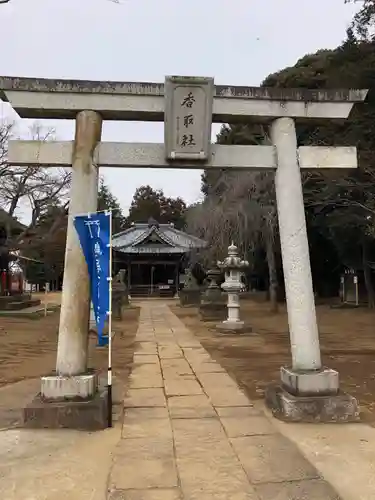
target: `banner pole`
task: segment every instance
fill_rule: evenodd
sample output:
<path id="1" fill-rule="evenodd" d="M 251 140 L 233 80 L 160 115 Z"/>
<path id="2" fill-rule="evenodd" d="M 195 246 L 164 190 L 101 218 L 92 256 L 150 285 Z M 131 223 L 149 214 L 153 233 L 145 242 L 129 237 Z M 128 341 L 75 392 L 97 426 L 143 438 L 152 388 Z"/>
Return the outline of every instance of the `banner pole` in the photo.
<path id="1" fill-rule="evenodd" d="M 110 217 L 109 222 L 109 276 L 109 300 L 108 323 L 108 379 L 107 377 L 108 393 L 107 399 L 108 401 L 108 427 L 112 427 L 112 211 L 109 212 Z"/>
<path id="2" fill-rule="evenodd" d="M 47 291 L 48 293 L 47 288 L 47 281 L 45 284 L 45 289 L 44 306 L 44 317 L 48 316 L 47 315 L 48 308 L 47 307 Z"/>

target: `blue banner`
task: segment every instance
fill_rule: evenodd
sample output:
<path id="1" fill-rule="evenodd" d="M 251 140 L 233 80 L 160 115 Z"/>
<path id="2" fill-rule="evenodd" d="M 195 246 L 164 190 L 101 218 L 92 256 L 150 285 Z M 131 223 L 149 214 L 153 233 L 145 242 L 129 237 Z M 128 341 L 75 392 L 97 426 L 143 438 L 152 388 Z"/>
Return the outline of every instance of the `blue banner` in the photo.
<path id="1" fill-rule="evenodd" d="M 110 222 L 111 212 L 100 212 L 83 216 L 76 216 L 74 219 L 74 225 L 78 234 L 81 246 L 87 263 L 90 280 L 91 295 L 94 311 L 98 334 L 98 346 L 104 346 L 108 344 L 108 337 L 103 337 L 103 331 L 110 307 L 109 301 L 110 279 Z"/>

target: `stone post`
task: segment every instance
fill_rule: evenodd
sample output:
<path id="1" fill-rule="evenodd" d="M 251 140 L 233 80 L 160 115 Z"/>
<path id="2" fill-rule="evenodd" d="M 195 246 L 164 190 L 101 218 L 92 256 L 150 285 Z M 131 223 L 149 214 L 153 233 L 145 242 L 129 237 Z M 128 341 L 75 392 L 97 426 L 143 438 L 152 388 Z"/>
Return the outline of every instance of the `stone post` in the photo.
<path id="1" fill-rule="evenodd" d="M 315 370 L 321 368 L 321 362 L 319 340 L 311 273 L 309 251 L 300 170 L 297 155 L 297 141 L 294 120 L 290 118 L 281 118 L 274 121 L 271 128 L 272 143 L 277 147 L 278 166 L 275 178 L 275 183 L 285 286 L 292 356 L 292 365 L 294 370 Z"/>
<path id="2" fill-rule="evenodd" d="M 199 306 L 201 302 L 201 291 L 199 286 L 192 272 L 192 269 L 188 268 L 185 271 L 185 280 L 183 289 L 179 292 L 180 304 L 182 307 L 189 306 Z"/>
<path id="3" fill-rule="evenodd" d="M 98 167 L 94 165 L 93 154 L 101 136 L 102 120 L 99 114 L 93 111 L 81 111 L 76 118 L 75 142 L 72 161 L 72 180 L 69 206 L 69 210 L 62 299 L 58 343 L 56 370 L 59 375 L 66 376 L 80 375 L 86 373 L 87 369 L 88 339 L 88 329 L 90 304 L 89 277 L 86 263 L 74 225 L 72 218 L 76 215 L 97 211 L 98 179 Z"/>
<path id="4" fill-rule="evenodd" d="M 205 301 L 210 302 L 218 302 L 222 301 L 222 293 L 218 283 L 221 275 L 221 271 L 215 261 L 211 266 L 207 272 L 207 277 L 208 285 L 204 293 L 204 297 Z"/>
<path id="5" fill-rule="evenodd" d="M 202 295 L 202 298 L 199 309 L 200 317 L 203 321 L 208 321 L 225 320 L 227 310 L 225 296 L 218 284 L 218 282 L 221 276 L 221 271 L 218 267 L 215 261 L 207 272 L 207 276 L 208 286 Z"/>
<path id="6" fill-rule="evenodd" d="M 340 421 L 357 420 L 359 415 L 357 401 L 349 395 L 339 392 L 339 381 L 338 372 L 322 367 L 310 262 L 300 169 L 298 157 L 296 132 L 294 120 L 287 117 L 276 119 L 271 126 L 271 138 L 277 152 L 277 168 L 275 178 L 275 184 L 283 267 L 292 357 L 292 368 L 281 367 L 281 386 L 271 387 L 266 391 L 266 403 L 272 408 L 274 415 L 286 420 L 299 421 Z"/>
<path id="7" fill-rule="evenodd" d="M 94 153 L 101 136 L 102 119 L 100 115 L 93 111 L 80 111 L 76 118 L 75 141 L 72 160 L 72 180 L 70 196 L 62 299 L 57 352 L 56 375 L 45 376 L 41 378 L 41 391 L 24 410 L 24 426 L 34 428 L 69 428 L 87 430 L 95 430 L 107 427 L 107 400 L 106 391 L 98 391 L 97 375 L 93 372 L 89 372 L 87 365 L 89 332 L 90 297 L 88 269 L 73 222 L 73 216 L 97 211 L 98 180 L 98 167 L 94 163 Z"/>

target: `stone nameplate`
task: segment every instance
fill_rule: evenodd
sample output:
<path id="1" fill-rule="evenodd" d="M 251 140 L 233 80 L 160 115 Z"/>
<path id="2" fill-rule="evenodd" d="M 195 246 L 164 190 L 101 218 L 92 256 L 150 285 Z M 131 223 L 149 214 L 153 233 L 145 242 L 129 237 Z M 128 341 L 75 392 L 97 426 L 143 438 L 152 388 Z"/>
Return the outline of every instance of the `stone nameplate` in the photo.
<path id="1" fill-rule="evenodd" d="M 167 161 L 180 160 L 205 162 L 209 159 L 210 151 L 213 97 L 214 93 L 214 78 L 180 77 L 166 77 L 165 84 L 165 154 Z"/>

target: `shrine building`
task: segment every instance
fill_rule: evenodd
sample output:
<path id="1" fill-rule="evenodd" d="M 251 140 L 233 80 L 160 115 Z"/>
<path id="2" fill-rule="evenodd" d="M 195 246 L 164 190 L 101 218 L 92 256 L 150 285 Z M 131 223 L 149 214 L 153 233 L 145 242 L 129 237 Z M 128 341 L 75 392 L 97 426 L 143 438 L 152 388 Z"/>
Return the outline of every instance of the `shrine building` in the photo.
<path id="1" fill-rule="evenodd" d="M 208 244 L 204 241 L 175 228 L 173 224 L 159 224 L 155 219 L 151 219 L 146 223 L 133 223 L 131 227 L 113 236 L 114 266 L 115 274 L 121 269 L 127 270 L 127 285 L 131 296 L 174 296 L 180 286 L 180 274 L 184 271 L 191 252 L 198 252 Z"/>

